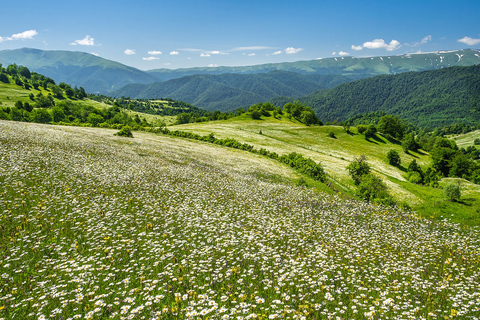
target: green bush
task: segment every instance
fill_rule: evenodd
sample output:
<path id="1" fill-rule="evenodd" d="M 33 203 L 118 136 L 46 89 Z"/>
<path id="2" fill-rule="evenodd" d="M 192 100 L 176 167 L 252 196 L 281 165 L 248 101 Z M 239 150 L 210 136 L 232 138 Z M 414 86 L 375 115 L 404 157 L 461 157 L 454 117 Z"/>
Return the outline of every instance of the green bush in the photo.
<path id="1" fill-rule="evenodd" d="M 476 138 L 474 141 L 474 145 L 480 145 L 480 138 Z"/>
<path id="2" fill-rule="evenodd" d="M 375 202 L 387 205 L 393 205 L 394 201 L 390 194 L 387 192 L 387 187 L 379 177 L 375 175 L 371 174 L 365 174 L 362 178 L 357 191 L 358 195 L 368 201 Z"/>
<path id="3" fill-rule="evenodd" d="M 423 182 L 422 176 L 421 176 L 419 172 L 413 171 L 411 172 L 409 172 L 407 176 L 408 180 L 409 181 L 416 184 L 422 184 Z"/>
<path id="4" fill-rule="evenodd" d="M 363 155 L 358 158 L 355 158 L 346 168 L 349 172 L 351 176 L 354 181 L 355 185 L 359 185 L 361 181 L 363 176 L 369 174 L 371 169 L 369 164 L 366 162 L 367 158 Z"/>
<path id="5" fill-rule="evenodd" d="M 451 201 L 457 201 L 459 200 L 461 196 L 460 187 L 458 183 L 448 183 L 444 188 L 444 195 Z"/>
<path id="6" fill-rule="evenodd" d="M 122 127 L 119 132 L 118 132 L 113 135 L 119 136 L 133 138 L 133 136 L 131 127 L 127 125 Z"/>
<path id="7" fill-rule="evenodd" d="M 357 125 L 356 127 L 359 134 L 363 134 L 367 129 L 367 126 L 365 125 Z"/>
<path id="8" fill-rule="evenodd" d="M 328 134 L 328 137 L 332 138 L 336 138 L 335 133 L 332 131 L 331 130 Z"/>
<path id="9" fill-rule="evenodd" d="M 399 166 L 401 163 L 401 159 L 398 152 L 395 150 L 391 149 L 387 154 L 387 159 L 390 165 L 395 166 Z"/>

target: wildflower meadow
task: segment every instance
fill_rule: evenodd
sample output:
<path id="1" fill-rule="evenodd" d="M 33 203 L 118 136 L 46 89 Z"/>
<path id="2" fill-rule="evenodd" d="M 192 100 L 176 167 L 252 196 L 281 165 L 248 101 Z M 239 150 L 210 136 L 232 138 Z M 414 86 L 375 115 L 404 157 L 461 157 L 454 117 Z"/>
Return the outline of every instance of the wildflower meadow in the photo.
<path id="1" fill-rule="evenodd" d="M 467 227 L 444 220 L 439 222 L 419 218 L 412 212 L 346 199 L 289 183 L 254 175 L 251 170 L 232 170 L 214 157 L 195 156 L 208 144 L 188 141 L 189 145 L 183 145 L 185 139 L 138 132 L 133 139 L 113 136 L 114 131 L 104 129 L 65 127 L 0 121 L 0 319 L 342 319 L 480 319 L 480 240 L 478 228 Z M 213 145 L 207 146 L 219 153 L 225 152 L 232 163 L 239 162 L 241 157 L 279 167 L 279 172 L 292 170 L 285 165 L 257 155 Z"/>

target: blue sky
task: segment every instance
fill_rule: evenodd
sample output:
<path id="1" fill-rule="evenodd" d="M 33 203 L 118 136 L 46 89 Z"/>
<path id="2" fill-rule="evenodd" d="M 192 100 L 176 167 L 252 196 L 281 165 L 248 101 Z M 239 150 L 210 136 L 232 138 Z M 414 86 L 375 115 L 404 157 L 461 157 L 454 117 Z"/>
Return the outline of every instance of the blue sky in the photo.
<path id="1" fill-rule="evenodd" d="M 61 50 L 82 51 L 142 69 L 249 65 L 314 59 L 345 55 L 360 57 L 474 48 L 480 48 L 480 1 L 409 1 L 361 1 L 357 0 L 331 1 L 276 0 L 208 1 L 127 1 L 121 0 L 113 1 L 91 0 L 75 1 L 4 1 L 1 5 L 2 17 L 0 21 L 0 50 L 27 47 L 49 50 Z"/>

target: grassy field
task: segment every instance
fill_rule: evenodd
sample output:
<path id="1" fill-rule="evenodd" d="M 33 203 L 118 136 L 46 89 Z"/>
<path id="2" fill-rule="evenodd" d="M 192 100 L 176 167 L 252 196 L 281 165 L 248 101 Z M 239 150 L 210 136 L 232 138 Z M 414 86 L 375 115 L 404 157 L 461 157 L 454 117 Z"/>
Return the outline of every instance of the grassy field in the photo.
<path id="1" fill-rule="evenodd" d="M 447 215 L 458 222 L 473 225 L 480 225 L 480 194 L 468 192 L 469 181 L 464 181 L 463 185 L 466 196 L 462 206 L 446 200 L 441 189 L 415 185 L 406 181 L 406 169 L 411 161 L 415 159 L 421 166 L 425 167 L 429 165 L 430 161 L 429 155 L 424 152 L 406 154 L 398 142 L 391 142 L 380 136 L 368 141 L 353 128 L 350 133 L 346 133 L 342 126 L 314 126 L 308 127 L 300 123 L 291 121 L 285 118 L 277 119 L 270 117 L 259 120 L 252 120 L 246 115 L 227 120 L 204 123 L 186 124 L 169 128 L 204 135 L 214 133 L 217 138 L 233 138 L 239 141 L 282 154 L 297 152 L 316 161 L 320 161 L 329 175 L 338 185 L 343 192 L 351 193 L 356 189 L 346 168 L 353 159 L 361 155 L 365 155 L 374 172 L 380 176 L 387 185 L 391 194 L 400 202 L 407 204 L 424 216 L 440 219 Z M 402 165 L 398 168 L 388 164 L 386 156 L 391 149 L 398 151 L 401 157 Z M 328 137 L 330 132 L 334 132 L 335 138 Z M 435 205 L 435 210 L 430 206 L 432 200 Z"/>
<path id="2" fill-rule="evenodd" d="M 0 218 L 0 319 L 239 319 L 448 319 L 476 319 L 480 311 L 479 279 L 480 257 L 479 229 L 461 226 L 446 219 L 438 221 L 421 218 L 412 213 L 342 198 L 291 184 L 299 177 L 290 168 L 258 155 L 200 142 L 149 133 L 134 132 L 134 139 L 114 137 L 115 130 L 92 128 L 68 127 L 0 121 L 0 201 L 3 205 Z"/>
<path id="3" fill-rule="evenodd" d="M 457 144 L 460 148 L 466 148 L 470 146 L 474 146 L 474 140 L 476 139 L 480 139 L 480 130 L 475 131 L 460 135 L 456 135 L 451 137 Z M 477 145 L 476 148 L 480 148 L 480 145 Z"/>
<path id="4" fill-rule="evenodd" d="M 27 102 L 32 105 L 35 105 L 35 101 L 33 101 L 29 98 L 29 94 L 33 93 L 35 97 L 40 92 L 44 95 L 51 94 L 51 91 L 45 90 L 41 87 L 39 87 L 40 91 L 33 88 L 27 90 L 14 84 L 8 84 L 0 83 L 0 106 L 7 107 L 14 107 L 16 102 L 20 101 L 23 103 Z M 130 110 L 126 110 L 128 114 L 134 116 L 138 114 L 140 118 L 145 118 L 149 123 L 156 124 L 163 122 L 168 125 L 175 123 L 175 116 L 162 116 L 142 113 Z M 111 105 L 104 103 L 88 99 L 84 99 L 80 100 L 76 99 L 68 100 L 75 104 L 80 104 L 86 106 L 90 106 L 101 109 L 111 107 Z M 55 104 L 67 99 L 60 99 L 54 98 Z"/>

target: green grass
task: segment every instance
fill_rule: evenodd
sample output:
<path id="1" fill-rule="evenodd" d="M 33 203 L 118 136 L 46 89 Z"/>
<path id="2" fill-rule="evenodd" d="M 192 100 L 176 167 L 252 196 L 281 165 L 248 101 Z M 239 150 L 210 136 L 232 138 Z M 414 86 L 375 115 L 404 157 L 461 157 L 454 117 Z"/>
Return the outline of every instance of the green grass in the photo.
<path id="1" fill-rule="evenodd" d="M 249 319 L 397 319 L 401 318 L 448 319 L 470 319 L 479 315 L 479 295 L 480 241 L 478 228 L 465 228 L 445 219 L 438 221 L 420 218 L 414 213 L 343 198 L 293 184 L 302 176 L 277 162 L 254 154 L 200 142 L 136 131 L 133 138 L 116 137 L 111 129 L 54 126 L 0 120 L 0 257 L 0 319 L 193 319 L 234 319 L 240 316 Z"/>
<path id="2" fill-rule="evenodd" d="M 203 123 L 196 123 L 170 127 L 171 130 L 179 130 L 204 135 L 212 133 L 218 138 L 233 138 L 241 142 L 253 145 L 257 148 L 264 148 L 270 151 L 276 151 L 279 155 L 295 152 L 322 163 L 336 190 L 351 196 L 355 193 L 355 187 L 351 178 L 345 168 L 356 156 L 365 155 L 374 173 L 378 174 L 388 186 L 390 192 L 400 204 L 405 204 L 417 211 L 424 217 L 432 216 L 439 219 L 447 216 L 457 222 L 469 225 L 480 225 L 477 208 L 480 207 L 480 192 L 466 192 L 459 203 L 452 203 L 445 200 L 442 189 L 425 186 L 418 186 L 406 181 L 406 169 L 409 163 L 414 159 L 424 168 L 430 164 L 430 159 L 428 153 L 422 151 L 406 154 L 398 141 L 391 141 L 377 134 L 376 138 L 368 141 L 353 128 L 347 134 L 341 126 L 314 126 L 308 127 L 296 121 L 292 121 L 283 116 L 278 119 L 271 117 L 264 117 L 260 120 L 252 120 L 249 115 L 245 114 L 228 120 Z M 389 165 L 386 156 L 390 149 L 396 150 L 400 155 L 402 164 L 399 168 Z M 317 183 L 316 188 L 331 193 L 331 189 Z M 329 136 L 330 131 L 334 133 L 335 139 Z"/>
<path id="3" fill-rule="evenodd" d="M 480 130 L 475 131 L 464 134 L 459 135 L 455 135 L 449 138 L 453 139 L 460 148 L 466 148 L 470 146 L 474 146 L 474 141 L 476 139 L 480 139 Z M 477 149 L 480 148 L 480 144 L 475 146 Z"/>

